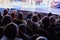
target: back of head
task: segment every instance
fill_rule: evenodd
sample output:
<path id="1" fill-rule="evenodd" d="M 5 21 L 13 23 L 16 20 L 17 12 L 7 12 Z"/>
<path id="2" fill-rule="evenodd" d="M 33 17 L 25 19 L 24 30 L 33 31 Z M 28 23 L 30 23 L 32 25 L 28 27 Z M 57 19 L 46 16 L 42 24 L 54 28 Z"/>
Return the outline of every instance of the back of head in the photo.
<path id="1" fill-rule="evenodd" d="M 21 13 L 18 14 L 18 19 L 23 19 L 23 14 Z"/>
<path id="2" fill-rule="evenodd" d="M 32 19 L 30 18 L 34 15 L 33 14 L 32 12 L 29 12 L 27 18 L 28 19 Z"/>
<path id="3" fill-rule="evenodd" d="M 31 19 L 27 19 L 27 22 L 28 26 L 31 26 L 33 23 Z"/>
<path id="4" fill-rule="evenodd" d="M 37 40 L 49 40 L 45 37 L 41 36 L 36 39 Z"/>
<path id="5" fill-rule="evenodd" d="M 9 16 L 5 16 L 3 20 L 3 24 L 6 25 L 11 22 L 12 22 L 12 18 Z"/>
<path id="6" fill-rule="evenodd" d="M 33 22 L 37 22 L 38 20 L 38 16 L 37 15 L 33 15 L 32 18 L 32 19 Z"/>
<path id="7" fill-rule="evenodd" d="M 26 27 L 24 24 L 20 24 L 19 27 L 19 31 L 23 32 L 24 34 Z"/>
<path id="8" fill-rule="evenodd" d="M 55 24 L 56 20 L 55 20 L 54 16 L 50 16 L 52 17 L 49 17 L 50 21 L 50 23 Z"/>
<path id="9" fill-rule="evenodd" d="M 4 30 L 4 33 L 8 40 L 9 39 L 14 39 L 16 37 L 18 30 L 18 26 L 16 24 L 12 23 L 8 24 L 7 24 Z"/>
<path id="10" fill-rule="evenodd" d="M 5 12 L 3 14 L 4 16 L 8 14 L 8 10 L 6 9 L 2 12 Z"/>
<path id="11" fill-rule="evenodd" d="M 46 15 L 42 20 L 42 23 L 45 25 L 49 25 L 50 20 L 49 19 Z"/>
<path id="12" fill-rule="evenodd" d="M 16 14 L 14 13 L 11 14 L 12 19 L 16 18 Z"/>
<path id="13" fill-rule="evenodd" d="M 52 16 L 52 15 L 51 11 L 48 15 L 48 17 Z"/>

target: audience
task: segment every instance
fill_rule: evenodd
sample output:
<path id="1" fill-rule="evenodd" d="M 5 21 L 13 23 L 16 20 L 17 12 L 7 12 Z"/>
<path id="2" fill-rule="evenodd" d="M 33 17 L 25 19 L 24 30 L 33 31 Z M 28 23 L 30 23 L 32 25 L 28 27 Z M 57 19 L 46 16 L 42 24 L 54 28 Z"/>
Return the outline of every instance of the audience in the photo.
<path id="1" fill-rule="evenodd" d="M 9 9 L 5 9 L 3 12 L 3 13 L 2 15 L 0 11 L 0 40 L 60 40 L 60 17 L 58 14 L 58 19 L 54 18 L 56 17 L 54 16 L 53 15 L 51 12 L 44 16 L 43 15 L 45 14 L 41 13 L 29 12 L 28 13 L 26 17 L 23 12 L 22 10 L 22 12 L 18 12 L 15 10 L 13 10 L 12 13 L 11 11 L 9 15 Z"/>

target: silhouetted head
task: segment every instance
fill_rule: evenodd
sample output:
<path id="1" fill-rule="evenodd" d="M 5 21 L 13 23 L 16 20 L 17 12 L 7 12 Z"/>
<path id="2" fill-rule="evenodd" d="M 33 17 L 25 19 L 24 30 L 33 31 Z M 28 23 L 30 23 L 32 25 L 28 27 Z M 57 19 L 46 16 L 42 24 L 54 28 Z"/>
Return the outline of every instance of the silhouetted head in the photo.
<path id="1" fill-rule="evenodd" d="M 27 19 L 31 19 L 33 15 L 33 13 L 31 12 L 29 12 L 27 18 Z"/>
<path id="2" fill-rule="evenodd" d="M 3 12 L 3 14 L 4 16 L 8 14 L 8 10 L 6 8 Z"/>
<path id="3" fill-rule="evenodd" d="M 12 23 L 12 18 L 9 16 L 5 16 L 3 20 L 3 24 L 6 25 L 10 23 L 11 21 Z"/>
<path id="4" fill-rule="evenodd" d="M 47 26 L 49 25 L 50 21 L 48 17 L 46 16 L 42 19 L 42 23 Z"/>
<path id="5" fill-rule="evenodd" d="M 37 22 L 38 20 L 38 16 L 37 15 L 33 15 L 32 18 L 32 19 L 33 22 Z"/>
<path id="6" fill-rule="evenodd" d="M 23 19 L 23 14 L 21 13 L 18 14 L 18 19 Z"/>
<path id="7" fill-rule="evenodd" d="M 52 15 L 51 11 L 49 14 L 48 12 L 48 17 L 52 16 Z"/>
<path id="8" fill-rule="evenodd" d="M 8 40 L 9 39 L 15 39 L 18 33 L 18 26 L 14 23 L 10 23 L 9 25 L 8 23 L 4 29 L 4 33 Z"/>
<path id="9" fill-rule="evenodd" d="M 20 24 L 19 27 L 19 31 L 25 33 L 26 29 L 26 26 L 24 24 Z"/>

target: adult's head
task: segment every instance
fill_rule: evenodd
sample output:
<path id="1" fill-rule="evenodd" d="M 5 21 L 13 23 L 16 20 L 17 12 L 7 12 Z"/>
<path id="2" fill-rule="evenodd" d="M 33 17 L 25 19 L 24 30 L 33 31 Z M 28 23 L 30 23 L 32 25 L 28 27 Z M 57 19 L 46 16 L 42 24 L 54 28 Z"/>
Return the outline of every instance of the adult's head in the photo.
<path id="1" fill-rule="evenodd" d="M 9 23 L 9 25 L 8 23 L 4 29 L 4 33 L 8 40 L 9 39 L 15 39 L 18 33 L 18 26 L 14 23 Z"/>
<path id="2" fill-rule="evenodd" d="M 51 24 L 55 24 L 56 20 L 55 20 L 54 16 L 50 16 L 52 17 L 49 17 L 50 21 Z"/>
<path id="3" fill-rule="evenodd" d="M 18 19 L 23 20 L 23 14 L 21 13 L 18 14 Z"/>
<path id="4" fill-rule="evenodd" d="M 11 14 L 12 19 L 15 20 L 16 19 L 17 11 L 15 10 L 13 10 Z"/>
<path id="5" fill-rule="evenodd" d="M 33 12 L 28 12 L 28 14 L 27 19 L 31 19 L 33 15 Z"/>
<path id="6" fill-rule="evenodd" d="M 46 15 L 42 20 L 42 22 L 44 25 L 45 26 L 49 26 L 50 21 L 48 17 Z"/>
<path id="7" fill-rule="evenodd" d="M 19 31 L 25 33 L 26 29 L 26 25 L 22 24 L 20 24 L 19 27 Z"/>
<path id="8" fill-rule="evenodd" d="M 49 14 L 48 12 L 48 17 L 52 16 L 52 15 L 51 11 Z"/>
<path id="9" fill-rule="evenodd" d="M 33 23 L 34 22 L 38 22 L 38 16 L 37 15 L 33 15 L 32 18 Z"/>
<path id="10" fill-rule="evenodd" d="M 12 18 L 9 16 L 5 16 L 3 20 L 3 24 L 6 25 L 11 22 L 12 22 Z"/>
<path id="11" fill-rule="evenodd" d="M 6 9 L 4 9 L 3 14 L 3 16 L 6 16 L 8 14 L 8 10 Z"/>

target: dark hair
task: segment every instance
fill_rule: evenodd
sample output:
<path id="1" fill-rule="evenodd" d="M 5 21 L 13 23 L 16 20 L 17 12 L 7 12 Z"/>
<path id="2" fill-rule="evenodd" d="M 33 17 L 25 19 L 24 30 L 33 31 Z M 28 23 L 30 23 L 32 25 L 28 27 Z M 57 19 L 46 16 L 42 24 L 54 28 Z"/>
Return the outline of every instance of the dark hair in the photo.
<path id="1" fill-rule="evenodd" d="M 39 16 L 36 15 L 32 16 L 32 20 L 33 22 L 37 22 L 38 21 L 38 17 Z"/>
<path id="2" fill-rule="evenodd" d="M 14 39 L 16 37 L 18 29 L 18 26 L 16 24 L 12 23 L 9 24 L 5 26 L 7 27 L 5 27 L 4 32 L 5 36 L 9 39 Z"/>
<path id="3" fill-rule="evenodd" d="M 46 16 L 42 19 L 42 23 L 47 26 L 48 24 L 49 26 L 50 21 L 48 17 Z"/>
<path id="4" fill-rule="evenodd" d="M 55 24 L 56 20 L 55 21 L 55 17 L 51 16 L 52 17 L 49 17 L 51 23 L 54 24 Z"/>
<path id="5" fill-rule="evenodd" d="M 6 25 L 11 22 L 12 22 L 12 18 L 9 16 L 5 16 L 3 20 L 3 24 Z"/>
<path id="6" fill-rule="evenodd" d="M 52 16 L 52 15 L 51 11 L 49 14 L 48 12 L 48 17 Z"/>
<path id="7" fill-rule="evenodd" d="M 33 15 L 32 12 L 29 12 L 28 16 L 25 18 L 30 19 L 31 19 Z"/>
<path id="8" fill-rule="evenodd" d="M 18 19 L 23 19 L 23 14 L 21 13 L 18 14 Z"/>
<path id="9" fill-rule="evenodd" d="M 16 16 L 16 14 L 12 13 L 11 16 L 13 18 L 17 17 Z"/>
<path id="10" fill-rule="evenodd" d="M 8 14 L 8 10 L 6 9 L 5 9 L 3 14 L 4 16 Z"/>
<path id="11" fill-rule="evenodd" d="M 19 30 L 24 33 L 26 30 L 25 31 L 26 27 L 24 24 L 20 24 L 19 26 Z"/>

